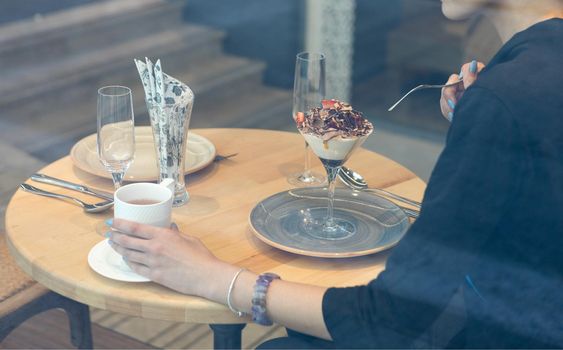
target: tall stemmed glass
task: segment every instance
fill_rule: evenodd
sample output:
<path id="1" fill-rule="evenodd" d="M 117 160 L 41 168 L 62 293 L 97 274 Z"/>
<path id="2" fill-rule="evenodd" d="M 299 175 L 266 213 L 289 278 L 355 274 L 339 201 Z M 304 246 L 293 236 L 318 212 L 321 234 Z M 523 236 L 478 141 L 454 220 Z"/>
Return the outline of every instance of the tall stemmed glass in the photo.
<path id="1" fill-rule="evenodd" d="M 98 89 L 97 116 L 97 149 L 99 158 L 105 169 L 111 173 L 115 189 L 117 189 L 121 186 L 125 172 L 127 171 L 133 160 L 135 148 L 134 125 L 134 115 L 132 101 L 132 94 L 129 88 L 122 86 L 107 86 Z"/>
<path id="2" fill-rule="evenodd" d="M 324 54 L 315 52 L 302 52 L 296 55 L 296 63 L 294 83 L 292 116 L 296 120 L 298 113 L 306 113 L 312 108 L 321 106 L 321 102 L 325 97 L 325 85 L 326 73 L 325 64 L 326 60 Z M 289 183 L 296 186 L 318 186 L 325 183 L 326 178 L 321 174 L 311 171 L 310 166 L 310 153 L 307 141 L 305 144 L 305 162 L 304 171 L 294 174 L 289 175 L 288 180 Z"/>
<path id="3" fill-rule="evenodd" d="M 336 177 L 342 166 L 356 149 L 362 145 L 372 131 L 370 131 L 364 135 L 346 138 L 336 137 L 328 141 L 324 140 L 320 136 L 306 133 L 302 134 L 322 163 L 327 173 L 328 181 L 328 203 L 326 216 L 319 217 L 320 213 L 316 212 L 316 216 L 311 217 L 306 228 L 309 234 L 318 238 L 330 240 L 337 240 L 349 237 L 355 233 L 355 225 L 343 216 L 342 217 L 334 215 L 334 200 Z"/>

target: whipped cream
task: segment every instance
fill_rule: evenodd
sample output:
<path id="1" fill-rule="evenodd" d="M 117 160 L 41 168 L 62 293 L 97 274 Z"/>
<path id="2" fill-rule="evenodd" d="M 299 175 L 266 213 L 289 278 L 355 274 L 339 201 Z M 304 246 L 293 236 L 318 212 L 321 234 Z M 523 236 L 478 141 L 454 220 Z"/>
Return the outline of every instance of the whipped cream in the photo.
<path id="1" fill-rule="evenodd" d="M 360 146 L 364 142 L 368 135 L 359 137 L 343 138 L 339 136 L 331 138 L 330 140 L 325 140 L 320 136 L 309 134 L 303 134 L 306 141 L 317 156 L 327 160 L 343 160 L 347 159 L 354 149 Z"/>

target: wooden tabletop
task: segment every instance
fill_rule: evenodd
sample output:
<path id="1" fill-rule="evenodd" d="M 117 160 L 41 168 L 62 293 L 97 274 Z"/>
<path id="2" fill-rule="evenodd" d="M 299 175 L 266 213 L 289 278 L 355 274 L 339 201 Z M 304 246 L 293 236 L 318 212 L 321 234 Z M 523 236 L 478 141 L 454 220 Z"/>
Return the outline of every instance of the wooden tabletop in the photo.
<path id="1" fill-rule="evenodd" d="M 217 257 L 260 274 L 267 271 L 276 273 L 286 280 L 326 286 L 349 286 L 367 283 L 383 270 L 387 252 L 357 258 L 333 259 L 307 257 L 281 251 L 265 244 L 255 237 L 248 223 L 248 217 L 251 210 L 259 201 L 275 193 L 290 189 L 286 175 L 302 170 L 304 154 L 304 143 L 300 134 L 265 130 L 237 129 L 197 129 L 193 131 L 211 140 L 216 146 L 218 155 L 238 152 L 237 157 L 213 164 L 187 178 L 187 187 L 191 197 L 187 205 L 173 209 L 173 219 L 183 232 L 199 237 Z M 183 322 L 208 323 L 237 323 L 241 321 L 224 306 L 201 298 L 184 295 L 153 283 L 127 283 L 108 279 L 94 272 L 87 263 L 87 255 L 91 248 L 104 238 L 96 233 L 95 226 L 112 215 L 111 211 L 101 214 L 86 214 L 77 206 L 61 201 L 34 195 L 18 190 L 9 204 L 6 216 L 7 239 L 12 254 L 24 271 L 51 290 L 91 306 L 140 317 Z M 426 184 L 411 172 L 397 163 L 373 152 L 359 148 L 346 165 L 361 173 L 371 186 L 384 188 L 416 200 L 421 200 Z M 40 170 L 45 174 L 107 190 L 113 189 L 111 181 L 84 172 L 73 166 L 70 157 L 64 157 Z M 37 186 L 54 192 L 70 194 L 91 202 L 92 198 L 64 189 L 41 184 Z M 324 172 L 317 159 L 312 162 L 316 170 Z"/>

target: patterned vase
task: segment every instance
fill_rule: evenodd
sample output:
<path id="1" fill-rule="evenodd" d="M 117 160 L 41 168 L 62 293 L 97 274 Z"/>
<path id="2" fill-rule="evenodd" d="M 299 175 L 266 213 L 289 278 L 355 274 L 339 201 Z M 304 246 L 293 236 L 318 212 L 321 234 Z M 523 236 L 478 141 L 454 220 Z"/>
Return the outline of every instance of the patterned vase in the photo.
<path id="1" fill-rule="evenodd" d="M 189 90 L 182 97 L 176 100 L 167 101 L 163 104 L 158 104 L 154 102 L 146 101 L 152 128 L 157 158 L 157 163 L 159 171 L 159 182 L 166 178 L 173 178 L 175 181 L 175 190 L 173 206 L 180 206 L 186 203 L 189 199 L 189 195 L 186 189 L 185 176 L 185 162 L 187 139 L 189 125 L 194 99 L 193 91 Z"/>

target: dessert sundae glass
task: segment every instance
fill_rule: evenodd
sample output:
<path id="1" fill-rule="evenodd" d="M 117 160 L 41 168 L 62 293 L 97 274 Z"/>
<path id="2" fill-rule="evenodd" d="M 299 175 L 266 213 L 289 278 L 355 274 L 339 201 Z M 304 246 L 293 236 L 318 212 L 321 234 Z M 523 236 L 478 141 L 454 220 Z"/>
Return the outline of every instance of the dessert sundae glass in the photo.
<path id="1" fill-rule="evenodd" d="M 340 168 L 357 148 L 361 146 L 373 130 L 372 124 L 359 112 L 354 110 L 351 105 L 333 99 L 322 101 L 322 108 L 313 108 L 306 114 L 300 114 L 296 121 L 299 130 L 313 151 L 319 158 L 327 172 L 328 186 L 328 208 L 324 217 L 319 217 L 318 210 L 311 210 L 304 219 L 308 223 L 305 227 L 308 234 L 322 239 L 335 240 L 347 238 L 354 234 L 355 230 L 353 223 L 346 219 L 346 215 L 334 215 L 334 204 L 335 181 Z"/>

